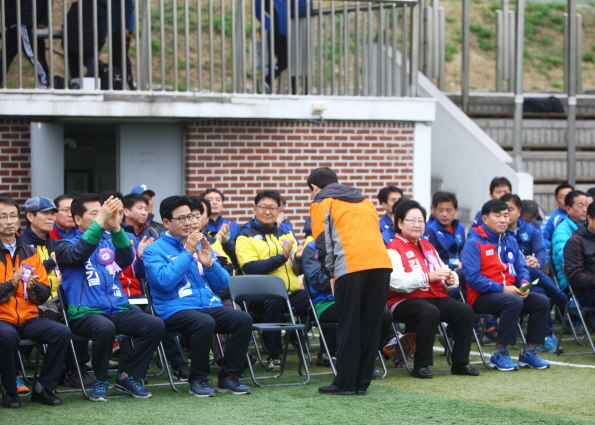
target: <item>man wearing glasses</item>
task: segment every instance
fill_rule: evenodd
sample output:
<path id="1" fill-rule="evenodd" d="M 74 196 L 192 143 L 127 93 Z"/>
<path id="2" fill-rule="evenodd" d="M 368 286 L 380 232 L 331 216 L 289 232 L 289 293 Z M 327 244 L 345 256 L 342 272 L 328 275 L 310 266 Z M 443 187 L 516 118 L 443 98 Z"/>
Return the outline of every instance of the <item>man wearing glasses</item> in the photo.
<path id="1" fill-rule="evenodd" d="M 194 217 L 192 210 L 193 203 L 189 197 L 172 196 L 163 200 L 160 205 L 160 213 L 163 223 L 167 230 L 160 238 L 145 249 L 143 257 L 146 275 L 149 285 L 155 311 L 163 320 L 168 331 L 179 332 L 189 338 L 191 363 L 189 378 L 190 386 L 189 393 L 197 397 L 212 397 L 216 394 L 211 386 L 208 376 L 210 372 L 209 355 L 211 340 L 214 333 L 231 334 L 226 344 L 218 379 L 217 391 L 221 393 L 240 394 L 250 394 L 250 388 L 240 382 L 238 378 L 246 363 L 246 357 L 252 329 L 252 319 L 248 313 L 223 306 L 221 300 L 215 293 L 228 288 L 230 275 L 218 262 L 212 252 L 207 237 L 197 230 L 193 232 L 191 228 Z"/>
<path id="2" fill-rule="evenodd" d="M 284 280 L 291 304 L 298 315 L 307 315 L 309 305 L 307 295 L 304 291 L 298 277 L 300 273 L 300 261 L 305 244 L 298 247 L 298 243 L 291 231 L 282 229 L 277 226 L 277 221 L 281 199 L 278 191 L 268 190 L 263 190 L 255 198 L 254 219 L 240 229 L 240 234 L 236 240 L 236 253 L 239 264 L 245 274 L 278 276 Z M 280 332 L 265 332 L 262 337 L 266 349 L 269 354 L 268 365 L 268 370 L 272 372 L 279 372 L 281 367 L 282 341 Z M 268 323 L 282 322 L 286 304 L 278 300 L 268 300 L 263 302 L 251 303 L 251 308 L 253 312 L 262 314 L 262 323 Z"/>
<path id="3" fill-rule="evenodd" d="M 71 212 L 71 207 L 73 196 L 68 194 L 63 194 L 54 199 L 54 204 L 57 208 L 54 227 L 50 232 L 49 235 L 52 239 L 58 240 L 67 239 L 72 239 L 75 235 L 75 224 Z"/>

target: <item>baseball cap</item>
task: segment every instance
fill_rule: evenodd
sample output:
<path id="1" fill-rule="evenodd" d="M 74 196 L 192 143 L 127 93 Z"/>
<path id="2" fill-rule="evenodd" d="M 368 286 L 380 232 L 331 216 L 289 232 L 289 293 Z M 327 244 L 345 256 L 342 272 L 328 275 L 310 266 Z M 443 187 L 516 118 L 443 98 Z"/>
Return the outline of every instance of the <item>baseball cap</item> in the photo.
<path id="1" fill-rule="evenodd" d="M 133 188 L 131 192 L 129 193 L 134 194 L 142 194 L 146 192 L 148 192 L 151 196 L 155 196 L 155 192 L 146 185 L 144 183 Z"/>
<path id="2" fill-rule="evenodd" d="M 58 209 L 52 200 L 42 197 L 39 196 L 28 199 L 23 206 L 24 212 L 46 211 L 53 210 L 57 211 Z"/>

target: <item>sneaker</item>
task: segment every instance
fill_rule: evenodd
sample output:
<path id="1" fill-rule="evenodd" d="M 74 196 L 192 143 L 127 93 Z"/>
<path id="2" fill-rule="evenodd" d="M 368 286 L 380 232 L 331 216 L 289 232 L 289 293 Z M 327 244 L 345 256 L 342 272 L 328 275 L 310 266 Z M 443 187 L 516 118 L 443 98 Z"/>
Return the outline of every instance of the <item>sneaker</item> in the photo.
<path id="1" fill-rule="evenodd" d="M 404 367 L 405 363 L 405 359 L 410 359 L 416 351 L 416 333 L 407 333 L 407 334 L 400 336 L 399 340 L 403 349 L 402 353 L 398 348 L 398 344 L 395 345 L 395 354 L 391 358 L 396 368 Z"/>
<path id="2" fill-rule="evenodd" d="M 190 373 L 190 369 L 188 364 L 186 363 L 182 363 L 175 371 L 174 369 L 174 374 L 179 380 L 183 382 L 187 382 L 189 378 Z"/>
<path id="3" fill-rule="evenodd" d="M 152 395 L 145 387 L 142 379 L 137 378 L 133 376 L 129 376 L 125 379 L 121 379 L 119 374 L 115 382 L 114 389 L 121 392 L 126 393 L 134 398 L 142 398 L 147 399 L 152 397 Z"/>
<path id="4" fill-rule="evenodd" d="M 277 356 L 273 356 L 275 357 L 269 357 L 268 360 L 267 370 L 270 372 L 280 372 L 281 370 L 281 358 Z"/>
<path id="5" fill-rule="evenodd" d="M 489 366 L 493 369 L 497 369 L 501 371 L 509 371 L 518 370 L 519 366 L 515 363 L 512 360 L 507 349 L 503 349 L 505 350 L 494 351 L 491 356 Z"/>
<path id="6" fill-rule="evenodd" d="M 317 366 L 330 367 L 331 365 L 331 360 L 335 365 L 337 360 L 337 355 L 333 355 L 329 356 L 327 353 L 323 353 L 317 358 L 316 365 Z"/>
<path id="7" fill-rule="evenodd" d="M 497 328 L 495 327 L 490 327 L 485 331 L 484 336 L 491 342 L 496 342 L 497 338 L 497 333 L 498 335 Z"/>
<path id="8" fill-rule="evenodd" d="M 17 393 L 18 394 L 27 393 L 30 391 L 28 387 L 25 385 L 24 381 L 17 377 L 16 379 Z"/>
<path id="9" fill-rule="evenodd" d="M 540 369 L 545 369 L 550 367 L 550 363 L 541 359 L 537 353 L 535 347 L 525 352 L 522 352 L 519 358 L 519 366 L 524 367 Z"/>
<path id="10" fill-rule="evenodd" d="M 210 385 L 210 379 L 206 378 L 197 379 L 192 381 L 190 386 L 189 393 L 197 397 L 215 397 L 215 392 Z"/>
<path id="11" fill-rule="evenodd" d="M 558 343 L 558 339 L 553 335 L 546 337 L 545 342 L 540 347 L 540 351 L 543 352 L 556 353 Z"/>
<path id="12" fill-rule="evenodd" d="M 221 393 L 226 393 L 240 395 L 247 394 L 251 394 L 251 389 L 247 386 L 242 384 L 238 378 L 232 375 L 231 375 L 219 381 L 217 391 Z"/>
<path id="13" fill-rule="evenodd" d="M 97 379 L 93 381 L 92 387 L 89 398 L 91 401 L 102 402 L 108 402 L 107 391 L 108 385 L 108 381 L 101 381 Z"/>
<path id="14" fill-rule="evenodd" d="M 80 379 L 76 369 L 65 374 L 64 380 L 64 385 L 81 389 Z M 92 386 L 94 381 L 89 375 L 85 369 L 81 370 L 81 375 L 85 388 Z"/>

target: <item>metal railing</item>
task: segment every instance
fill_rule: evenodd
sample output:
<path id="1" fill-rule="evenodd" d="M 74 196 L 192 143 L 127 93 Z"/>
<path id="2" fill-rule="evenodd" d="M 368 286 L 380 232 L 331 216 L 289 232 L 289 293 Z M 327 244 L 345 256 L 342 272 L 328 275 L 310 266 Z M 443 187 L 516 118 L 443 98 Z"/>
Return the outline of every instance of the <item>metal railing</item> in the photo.
<path id="1" fill-rule="evenodd" d="M 31 0 L 31 8 L 22 10 L 20 1 L 0 0 L 3 13 L 0 22 L 2 53 L 0 90 L 43 89 L 128 90 L 209 93 L 228 93 L 360 96 L 415 96 L 420 55 L 420 16 L 416 0 L 382 1 L 270 0 L 84 0 Z M 268 72 L 270 59 L 282 71 L 276 79 L 276 71 Z M 269 10 L 274 10 L 273 19 L 269 19 Z M 25 65 L 28 59 L 33 67 Z"/>

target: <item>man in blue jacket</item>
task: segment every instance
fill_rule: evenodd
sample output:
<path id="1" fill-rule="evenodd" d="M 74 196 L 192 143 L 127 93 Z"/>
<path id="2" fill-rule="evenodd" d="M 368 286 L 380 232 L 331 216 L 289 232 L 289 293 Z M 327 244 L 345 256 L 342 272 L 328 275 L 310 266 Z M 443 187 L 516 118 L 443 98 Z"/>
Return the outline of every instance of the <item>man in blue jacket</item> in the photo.
<path id="1" fill-rule="evenodd" d="M 431 210 L 434 220 L 427 223 L 425 232 L 424 234 L 436 249 L 443 263 L 449 267 L 453 271 L 460 267 L 460 257 L 465 241 L 465 232 L 464 225 L 455 218 L 458 211 L 458 204 L 457 199 L 454 193 L 442 192 L 437 192 L 433 195 Z"/>
<path id="2" fill-rule="evenodd" d="M 541 224 L 540 231 L 542 235 L 545 248 L 550 249 L 552 244 L 551 240 L 555 229 L 568 215 L 565 205 L 565 198 L 568 193 L 574 190 L 574 187 L 567 183 L 562 183 L 555 188 L 555 201 L 558 208 L 546 216 Z"/>
<path id="3" fill-rule="evenodd" d="M 135 398 L 151 398 L 151 394 L 144 386 L 143 382 L 152 357 L 164 333 L 165 327 L 160 319 L 143 313 L 136 309 L 131 309 L 117 274 L 133 262 L 134 254 L 130 239 L 120 225 L 123 213 L 122 201 L 111 196 L 101 205 L 99 195 L 85 193 L 75 197 L 71 205 L 72 215 L 78 227 L 75 238 L 61 241 L 56 246 L 56 258 L 63 277 L 62 285 L 68 306 L 67 313 L 70 327 L 74 334 L 89 337 L 92 341 L 92 358 L 95 377 L 90 395 L 92 401 L 107 402 L 108 366 L 114 339 L 118 333 L 134 337 L 134 351 L 122 362 L 114 388 Z"/>
<path id="4" fill-rule="evenodd" d="M 223 269 L 213 256 L 207 238 L 198 231 L 191 232 L 191 227 L 194 217 L 191 200 L 187 197 L 172 196 L 163 200 L 160 205 L 160 214 L 167 231 L 161 234 L 161 238 L 146 248 L 143 257 L 154 308 L 157 314 L 164 320 L 167 330 L 184 334 L 191 340 L 190 353 L 191 363 L 189 380 L 191 383 L 189 392 L 197 397 L 214 397 L 216 392 L 210 386 L 208 376 L 210 372 L 209 357 L 211 339 L 214 333 L 232 334 L 226 344 L 219 375 L 218 392 L 236 394 L 250 394 L 250 388 L 242 384 L 238 378 L 246 363 L 246 356 L 252 330 L 252 318 L 248 313 L 223 306 L 219 297 L 213 293 L 229 287 L 229 273 Z"/>

